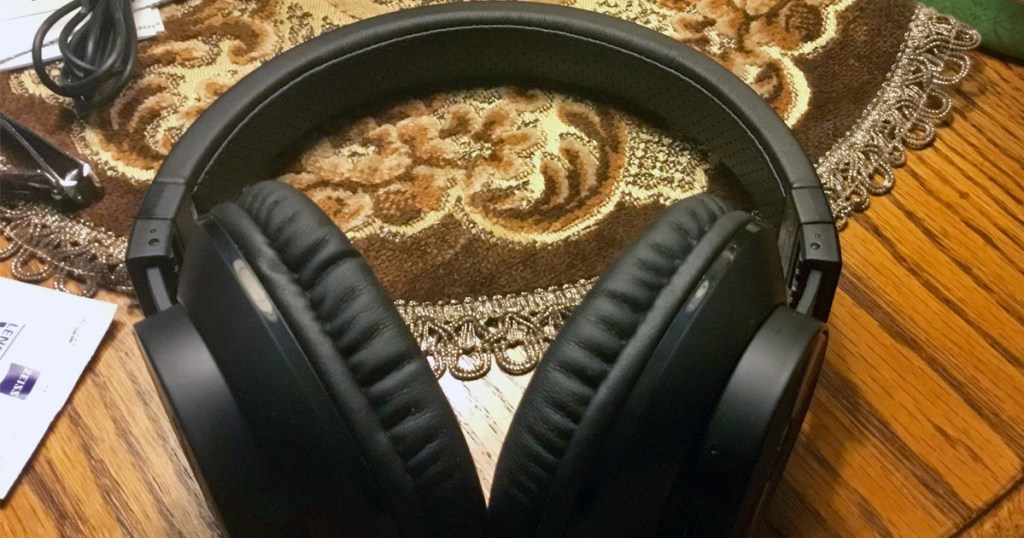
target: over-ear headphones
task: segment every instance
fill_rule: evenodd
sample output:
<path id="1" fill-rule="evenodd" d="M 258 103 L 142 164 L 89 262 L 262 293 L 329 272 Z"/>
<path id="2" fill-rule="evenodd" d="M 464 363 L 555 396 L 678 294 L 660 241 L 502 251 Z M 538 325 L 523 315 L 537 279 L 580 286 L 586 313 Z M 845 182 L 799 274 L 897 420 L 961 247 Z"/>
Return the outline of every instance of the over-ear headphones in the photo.
<path id="1" fill-rule="evenodd" d="M 567 7 L 518 3 L 472 3 L 415 8 L 359 22 L 308 41 L 263 65 L 220 97 L 179 140 L 144 198 L 130 240 L 127 264 L 146 318 L 135 329 L 194 468 L 225 528 L 235 536 L 278 535 L 357 536 L 717 535 L 745 533 L 769 498 L 803 421 L 826 346 L 825 327 L 842 264 L 832 214 L 815 170 L 785 125 L 751 89 L 713 61 L 666 36 L 619 19 Z M 703 194 L 668 207 L 601 277 L 548 348 L 516 411 L 497 465 L 488 508 L 460 427 L 415 341 L 373 273 L 336 226 L 305 196 L 283 183 L 255 181 L 273 176 L 296 143 L 326 119 L 353 114 L 385 99 L 448 89 L 510 82 L 576 92 L 615 104 L 703 145 L 715 161 L 731 169 L 757 208 L 756 217 Z"/>

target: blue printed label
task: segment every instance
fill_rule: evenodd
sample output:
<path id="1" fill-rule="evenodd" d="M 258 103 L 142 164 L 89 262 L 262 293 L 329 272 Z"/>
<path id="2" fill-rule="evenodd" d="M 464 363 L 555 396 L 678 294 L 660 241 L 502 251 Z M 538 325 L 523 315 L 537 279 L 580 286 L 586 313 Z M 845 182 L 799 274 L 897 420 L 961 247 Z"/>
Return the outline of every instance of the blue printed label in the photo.
<path id="1" fill-rule="evenodd" d="M 39 376 L 38 371 L 12 362 L 7 373 L 0 384 L 0 393 L 21 399 L 25 399 L 29 395 Z"/>

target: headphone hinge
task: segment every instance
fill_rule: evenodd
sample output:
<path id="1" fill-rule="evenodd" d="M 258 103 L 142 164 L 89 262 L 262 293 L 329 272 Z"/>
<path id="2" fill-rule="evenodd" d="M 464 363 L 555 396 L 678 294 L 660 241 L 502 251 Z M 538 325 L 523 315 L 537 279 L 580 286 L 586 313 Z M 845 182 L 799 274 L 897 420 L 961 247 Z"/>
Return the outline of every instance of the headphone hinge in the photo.
<path id="1" fill-rule="evenodd" d="M 168 219 L 138 218 L 130 237 L 126 266 L 135 290 L 138 301 L 145 315 L 151 315 L 169 308 L 173 305 L 176 294 L 178 262 L 173 243 L 173 221 Z"/>
<path id="2" fill-rule="evenodd" d="M 189 191 L 188 182 L 182 179 L 157 176 L 140 204 L 136 220 L 130 235 L 126 259 L 127 268 L 141 308 L 147 316 L 170 308 L 175 302 L 179 261 L 175 223 Z"/>
<path id="3" fill-rule="evenodd" d="M 799 312 L 813 317 L 823 322 L 827 322 L 841 270 L 841 255 L 835 226 L 830 223 L 807 223 L 801 226 L 799 256 L 790 284 L 790 306 Z"/>

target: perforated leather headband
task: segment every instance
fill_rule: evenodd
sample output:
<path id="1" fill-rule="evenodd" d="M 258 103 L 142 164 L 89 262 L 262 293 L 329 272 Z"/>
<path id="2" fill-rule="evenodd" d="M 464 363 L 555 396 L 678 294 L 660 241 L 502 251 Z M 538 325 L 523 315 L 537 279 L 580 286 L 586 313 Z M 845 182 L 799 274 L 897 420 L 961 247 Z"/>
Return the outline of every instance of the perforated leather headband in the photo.
<path id="1" fill-rule="evenodd" d="M 514 83 L 578 93 L 624 108 L 672 132 L 702 144 L 713 158 L 730 168 L 755 203 L 764 220 L 777 227 L 784 271 L 790 284 L 791 303 L 799 310 L 826 320 L 838 278 L 841 257 L 832 215 L 814 168 L 781 118 L 754 92 L 739 79 L 702 54 L 659 33 L 621 19 L 569 7 L 513 2 L 477 2 L 415 8 L 361 21 L 323 35 L 283 53 L 244 78 L 210 106 L 177 143 L 146 194 L 128 245 L 128 268 L 141 304 L 147 314 L 166 309 L 174 303 L 178 254 L 195 231 L 195 217 L 221 201 L 234 198 L 246 185 L 276 176 L 296 143 L 329 118 L 361 111 L 385 100 L 456 88 Z"/>

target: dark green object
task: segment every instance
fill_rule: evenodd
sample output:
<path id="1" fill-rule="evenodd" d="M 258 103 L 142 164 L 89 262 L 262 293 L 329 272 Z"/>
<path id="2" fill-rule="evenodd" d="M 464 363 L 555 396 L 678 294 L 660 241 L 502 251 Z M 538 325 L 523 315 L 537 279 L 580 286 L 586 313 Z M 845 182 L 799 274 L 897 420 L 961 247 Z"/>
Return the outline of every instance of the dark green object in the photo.
<path id="1" fill-rule="evenodd" d="M 982 46 L 992 50 L 1024 60 L 1024 0 L 919 0 L 923 3 L 943 13 L 947 13 L 976 28 L 982 34 Z"/>

